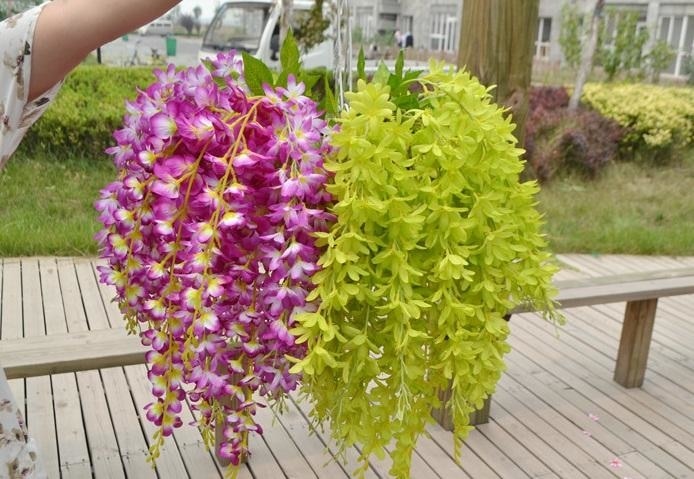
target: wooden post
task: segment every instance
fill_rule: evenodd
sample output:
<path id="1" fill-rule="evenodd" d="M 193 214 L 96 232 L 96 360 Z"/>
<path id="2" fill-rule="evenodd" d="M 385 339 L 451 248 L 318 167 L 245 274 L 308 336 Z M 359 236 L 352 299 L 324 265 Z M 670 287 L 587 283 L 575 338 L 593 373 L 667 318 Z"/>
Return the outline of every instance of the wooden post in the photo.
<path id="1" fill-rule="evenodd" d="M 525 134 L 525 123 L 528 112 L 533 59 L 538 28 L 539 0 L 465 0 L 463 6 L 460 40 L 458 54 L 458 67 L 467 69 L 486 86 L 497 85 L 492 94 L 496 102 L 510 108 L 516 128 L 515 133 L 520 148 L 524 146 Z M 471 424 L 482 424 L 488 422 L 491 397 L 489 397 L 482 409 L 471 416 Z M 444 401 L 444 411 L 433 411 L 432 416 L 445 428 L 453 423 Z M 442 391 L 442 397 L 450 396 L 450 391 Z"/>
<path id="2" fill-rule="evenodd" d="M 432 416 L 436 421 L 444 430 L 451 431 L 453 430 L 453 420 L 450 407 L 451 391 L 450 387 L 439 392 L 439 398 L 441 402 L 441 407 L 432 411 Z M 470 424 L 474 426 L 488 423 L 491 403 L 491 396 L 486 399 L 482 408 L 472 413 L 469 418 Z"/>
<path id="3" fill-rule="evenodd" d="M 658 298 L 649 300 L 633 301 L 627 303 L 614 376 L 614 381 L 627 388 L 641 387 L 644 379 L 655 316 Z"/>

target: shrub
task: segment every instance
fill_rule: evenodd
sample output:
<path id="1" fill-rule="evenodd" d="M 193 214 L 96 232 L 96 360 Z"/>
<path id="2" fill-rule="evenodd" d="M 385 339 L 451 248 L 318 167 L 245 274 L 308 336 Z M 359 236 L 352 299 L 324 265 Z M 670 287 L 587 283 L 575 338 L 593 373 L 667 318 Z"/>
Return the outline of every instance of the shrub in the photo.
<path id="1" fill-rule="evenodd" d="M 544 86 L 542 87 L 533 87 L 530 92 L 529 99 L 529 107 L 531 115 L 541 110 L 551 111 L 567 107 L 570 99 L 569 95 L 565 88 L 560 86 Z"/>
<path id="2" fill-rule="evenodd" d="M 67 78 L 55 102 L 35 125 L 30 130 L 21 148 L 30 153 L 36 153 L 37 149 L 50 152 L 55 156 L 73 152 L 78 148 L 81 153 L 91 156 L 101 156 L 105 148 L 113 143 L 111 136 L 113 131 L 121 124 L 125 110 L 125 100 L 135 96 L 137 87 L 143 87 L 154 81 L 150 68 L 113 68 L 95 65 L 96 66 L 80 66 Z"/>
<path id="3" fill-rule="evenodd" d="M 582 109 L 572 112 L 567 110 L 569 95 L 563 87 L 537 87 L 530 90 L 530 112 L 526 125 L 526 147 L 528 162 L 532 175 L 540 181 L 548 181 L 560 170 L 574 171 L 592 178 L 617 155 L 619 142 L 623 135 L 622 128 L 613 120 L 606 118 L 596 111 Z"/>
<path id="4" fill-rule="evenodd" d="M 590 84 L 585 87 L 582 100 L 588 105 L 604 115 L 616 121 L 627 131 L 621 143 L 624 148 L 630 151 L 645 150 L 661 151 L 670 148 L 683 148 L 689 146 L 694 138 L 694 92 L 691 88 L 671 87 L 643 84 Z"/>

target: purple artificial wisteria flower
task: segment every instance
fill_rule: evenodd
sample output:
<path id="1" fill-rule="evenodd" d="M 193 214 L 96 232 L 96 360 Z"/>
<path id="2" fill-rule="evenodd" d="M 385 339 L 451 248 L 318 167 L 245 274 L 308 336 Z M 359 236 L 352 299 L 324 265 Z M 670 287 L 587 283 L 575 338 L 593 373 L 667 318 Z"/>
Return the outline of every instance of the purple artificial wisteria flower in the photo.
<path id="1" fill-rule="evenodd" d="M 107 150 L 119 170 L 118 179 L 104 189 L 95 205 L 104 228 L 97 236 L 106 265 L 100 267 L 100 280 L 116 288 L 118 301 L 132 331 L 139 324 L 142 343 L 146 345 L 153 402 L 146 407 L 146 417 L 159 427 L 151 452 L 155 459 L 164 438 L 181 425 L 182 402 L 187 399 L 200 412 L 203 435 L 209 441 L 212 427 L 221 428 L 225 439 L 218 452 L 236 465 L 247 452 L 248 432 L 263 432 L 254 419 L 258 397 L 277 399 L 297 387 L 298 377 L 290 372 L 288 357 L 301 358 L 306 355 L 305 344 L 297 344 L 290 332 L 297 313 L 315 310 L 315 305 L 306 301 L 321 252 L 314 242 L 314 232 L 325 231 L 333 218 L 326 212 L 331 197 L 325 188 L 329 178 L 322 162 L 331 150 L 324 138 L 329 129 L 313 101 L 304 95 L 304 85 L 290 77 L 287 88 L 266 87 L 264 96 L 251 96 L 243 78 L 243 63 L 233 54 L 221 54 L 208 65 L 177 71 L 172 67 L 155 73 L 156 81 L 127 106 L 123 127 L 114 133 L 116 145 Z"/>

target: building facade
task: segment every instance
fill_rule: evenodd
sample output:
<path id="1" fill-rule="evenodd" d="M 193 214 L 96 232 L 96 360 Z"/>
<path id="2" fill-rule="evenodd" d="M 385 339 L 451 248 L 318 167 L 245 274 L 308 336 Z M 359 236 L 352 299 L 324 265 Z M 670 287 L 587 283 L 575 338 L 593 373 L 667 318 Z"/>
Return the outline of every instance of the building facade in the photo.
<path id="1" fill-rule="evenodd" d="M 378 38 L 382 40 L 392 38 L 396 30 L 413 35 L 413 48 L 454 54 L 458 47 L 463 0 L 353 0 L 354 24 L 366 40 Z M 686 66 L 692 54 L 694 43 L 694 0 L 606 0 L 605 18 L 607 22 L 608 35 L 615 30 L 614 26 L 621 12 L 628 11 L 639 12 L 639 28 L 647 29 L 651 36 L 644 50 L 648 51 L 656 40 L 665 41 L 677 54 L 671 65 L 662 73 L 676 77 L 687 76 Z M 536 35 L 536 60 L 558 63 L 564 61 L 559 42 L 563 5 L 571 2 L 587 14 L 594 2 L 590 0 L 540 0 L 538 28 Z"/>

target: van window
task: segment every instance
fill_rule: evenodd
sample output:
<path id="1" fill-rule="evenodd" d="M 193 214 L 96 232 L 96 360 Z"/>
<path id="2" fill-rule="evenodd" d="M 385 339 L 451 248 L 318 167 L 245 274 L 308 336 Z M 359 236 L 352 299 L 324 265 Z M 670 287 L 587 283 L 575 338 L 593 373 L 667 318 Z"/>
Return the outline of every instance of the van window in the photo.
<path id="1" fill-rule="evenodd" d="M 220 51 L 227 51 L 232 49 L 254 53 L 258 50 L 261 37 L 269 15 L 269 7 L 258 5 L 246 5 L 238 6 L 224 5 L 218 13 L 209 28 L 203 41 L 203 48 Z"/>

